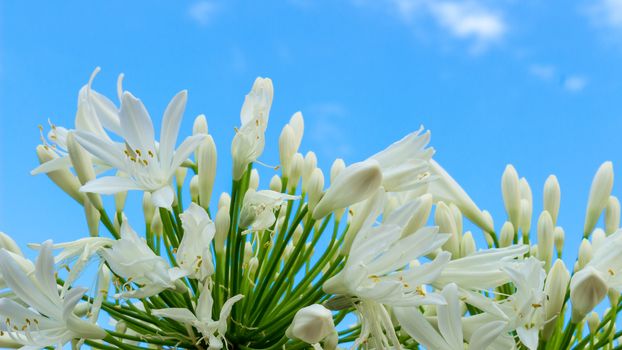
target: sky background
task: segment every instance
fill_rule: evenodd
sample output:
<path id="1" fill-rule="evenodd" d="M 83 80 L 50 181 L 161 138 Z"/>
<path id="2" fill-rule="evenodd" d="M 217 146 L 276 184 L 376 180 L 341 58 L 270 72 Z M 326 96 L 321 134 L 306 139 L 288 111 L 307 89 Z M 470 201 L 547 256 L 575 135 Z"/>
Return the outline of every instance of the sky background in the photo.
<path id="1" fill-rule="evenodd" d="M 437 151 L 435 157 L 462 185 L 481 208 L 492 212 L 498 230 L 505 219 L 499 180 L 506 164 L 512 163 L 531 184 L 534 195 L 534 222 L 542 206 L 542 186 L 548 174 L 557 174 L 562 190 L 562 203 L 558 223 L 566 229 L 569 258 L 576 255 L 591 178 L 600 164 L 611 159 L 617 172 L 622 164 L 622 0 L 575 1 L 480 1 L 372 0 L 316 1 L 305 0 L 252 2 L 207 0 L 166 2 L 76 1 L 54 2 L 0 1 L 0 230 L 14 236 L 23 248 L 27 242 L 72 240 L 88 235 L 81 208 L 43 176 L 28 175 L 37 164 L 35 146 L 40 143 L 37 125 L 46 125 L 48 119 L 58 125 L 73 126 L 78 91 L 96 66 L 103 67 L 93 87 L 116 101 L 115 83 L 118 73 L 125 73 L 124 87 L 143 100 L 157 124 L 169 99 L 181 89 L 190 90 L 182 132 L 189 136 L 194 116 L 205 112 L 219 151 L 219 167 L 215 194 L 230 189 L 230 145 L 243 99 L 257 75 L 273 78 L 275 94 L 268 130 L 268 143 L 262 162 L 277 164 L 278 133 L 293 113 L 301 109 L 305 118 L 305 136 L 300 151 L 314 150 L 326 172 L 337 156 L 349 163 L 362 160 L 422 125 L 432 130 L 432 145 Z M 141 228 L 142 217 L 137 195 L 131 195 L 127 211 L 131 221 Z M 275 171 L 260 167 L 264 186 Z"/>

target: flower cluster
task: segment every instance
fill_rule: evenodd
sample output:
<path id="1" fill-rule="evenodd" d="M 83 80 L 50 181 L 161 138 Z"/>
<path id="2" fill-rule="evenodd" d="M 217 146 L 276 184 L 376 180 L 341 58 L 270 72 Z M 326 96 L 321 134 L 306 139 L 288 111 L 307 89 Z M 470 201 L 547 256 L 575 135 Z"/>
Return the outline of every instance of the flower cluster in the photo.
<path id="1" fill-rule="evenodd" d="M 150 115 L 142 102 L 118 83 L 118 105 L 91 87 L 98 68 L 79 93 L 75 125 L 71 128 L 53 126 L 36 151 L 41 164 L 32 172 L 44 174 L 83 207 L 90 235 L 72 242 L 31 244 L 40 256 L 32 263 L 9 236 L 0 233 L 0 284 L 5 291 L 0 298 L 0 346 L 29 349 L 86 345 L 96 349 L 330 349 L 345 348 L 378 349 L 611 349 L 617 342 L 616 324 L 622 286 L 622 232 L 620 228 L 620 202 L 612 195 L 613 171 L 610 162 L 603 163 L 592 182 L 578 260 L 569 270 L 562 259 L 565 230 L 556 224 L 560 208 L 560 189 L 556 176 L 550 176 L 544 185 L 543 210 L 533 226 L 533 199 L 530 184 L 509 164 L 501 178 L 501 193 L 507 217 L 496 227 L 490 214 L 480 208 L 433 158 L 429 132 L 421 128 L 370 157 L 349 165 L 337 158 L 328 173 L 319 168 L 315 152 L 300 153 L 304 129 L 303 115 L 297 111 L 283 128 L 278 141 L 280 159 L 267 188 L 260 188 L 260 174 L 254 166 L 262 155 L 273 96 L 272 80 L 258 77 L 241 105 L 241 125 L 231 140 L 232 172 L 231 190 L 213 198 L 218 153 L 204 116 L 196 117 L 192 135 L 177 143 L 188 92 L 176 94 L 164 111 L 158 139 Z M 127 191 L 143 192 L 144 223 L 125 216 Z M 115 209 L 105 207 L 101 195 L 114 195 Z M 607 297 L 611 307 L 599 314 L 593 310 Z M 77 282 L 94 276 L 92 288 L 79 287 Z M 463 232 L 467 219 L 475 230 Z M 86 273 L 88 266 L 95 267 L 98 275 Z M 596 227 L 604 214 L 604 227 Z"/>

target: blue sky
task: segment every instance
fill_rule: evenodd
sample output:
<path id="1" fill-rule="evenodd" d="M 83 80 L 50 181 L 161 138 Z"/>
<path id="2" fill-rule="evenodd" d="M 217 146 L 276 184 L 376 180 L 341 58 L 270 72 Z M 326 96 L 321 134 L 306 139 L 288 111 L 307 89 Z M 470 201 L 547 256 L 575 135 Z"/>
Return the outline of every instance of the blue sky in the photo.
<path id="1" fill-rule="evenodd" d="M 301 151 L 315 150 L 325 170 L 337 156 L 351 163 L 365 158 L 423 124 L 432 131 L 432 145 L 437 151 L 435 158 L 456 178 L 482 208 L 492 211 L 498 229 L 504 218 L 499 179 L 506 164 L 511 162 L 530 181 L 535 197 L 534 214 L 540 211 L 543 182 L 553 172 L 561 182 L 562 200 L 559 222 L 566 230 L 571 256 L 578 247 L 591 178 L 602 161 L 613 160 L 616 171 L 622 163 L 622 78 L 622 0 L 578 1 L 489 1 L 365 0 L 319 1 L 304 0 L 253 2 L 207 0 L 164 2 L 77 1 L 55 2 L 14 1 L 0 3 L 0 229 L 14 236 L 22 246 L 52 237 L 57 241 L 74 239 L 88 234 L 80 208 L 43 176 L 30 177 L 29 171 L 37 165 L 34 149 L 39 142 L 38 124 L 45 125 L 48 118 L 58 125 L 72 126 L 78 91 L 97 65 L 103 69 L 95 81 L 94 88 L 114 98 L 117 73 L 125 73 L 125 87 L 143 100 L 156 122 L 173 94 L 182 89 L 189 89 L 189 100 L 183 130 L 189 135 L 193 117 L 205 112 L 219 150 L 218 192 L 228 190 L 230 168 L 229 147 L 244 96 L 256 76 L 270 76 L 275 84 L 275 97 L 268 130 L 268 146 L 262 162 L 277 164 L 277 136 L 293 112 L 302 110 L 307 125 Z M 130 221 L 141 223 L 140 207 L 137 201 L 128 205 Z M 265 167 L 261 183 L 266 184 L 274 172 Z"/>

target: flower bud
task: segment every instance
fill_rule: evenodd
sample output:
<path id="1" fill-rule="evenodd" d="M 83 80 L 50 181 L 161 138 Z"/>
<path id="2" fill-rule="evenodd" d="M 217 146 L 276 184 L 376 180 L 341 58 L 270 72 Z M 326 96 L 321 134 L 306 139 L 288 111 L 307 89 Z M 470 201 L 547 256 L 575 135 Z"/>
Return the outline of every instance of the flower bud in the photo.
<path id="1" fill-rule="evenodd" d="M 198 204 L 199 202 L 200 191 L 199 186 L 199 177 L 198 175 L 194 175 L 191 179 L 189 187 L 190 187 L 190 191 L 191 201 Z"/>
<path id="2" fill-rule="evenodd" d="M 550 175 L 546 180 L 544 186 L 543 203 L 544 201 L 544 210 L 548 211 L 551 216 L 554 225 L 556 225 L 557 220 L 560 206 L 560 200 L 561 196 L 560 187 L 556 175 Z"/>
<path id="3" fill-rule="evenodd" d="M 502 177 L 502 192 L 504 204 L 509 220 L 515 228 L 517 228 L 520 220 L 520 184 L 518 175 L 514 167 L 510 164 L 506 166 L 506 167 Z"/>
<path id="4" fill-rule="evenodd" d="M 85 201 L 84 206 L 85 211 L 85 215 L 90 236 L 93 237 L 98 237 L 99 233 L 99 229 L 100 213 L 90 201 Z"/>
<path id="5" fill-rule="evenodd" d="M 258 259 L 256 256 L 252 256 L 249 261 L 248 265 L 249 277 L 252 280 L 254 280 L 256 271 L 257 271 L 258 265 Z"/>
<path id="6" fill-rule="evenodd" d="M 142 204 L 144 219 L 147 225 L 150 223 L 154 215 L 154 211 L 156 211 L 152 200 L 151 199 L 151 193 L 147 192 L 144 192 L 143 197 Z"/>
<path id="7" fill-rule="evenodd" d="M 326 216 L 331 212 L 359 202 L 373 195 L 381 185 L 382 181 L 382 172 L 377 162 L 373 160 L 369 160 L 362 162 L 353 164 L 339 173 L 331 183 L 330 187 L 326 192 L 313 211 L 313 218 L 317 220 Z"/>
<path id="8" fill-rule="evenodd" d="M 308 183 L 312 173 L 317 166 L 317 158 L 314 152 L 310 151 L 305 155 L 304 162 L 302 173 L 302 191 L 306 193 L 307 191 Z"/>
<path id="9" fill-rule="evenodd" d="M 573 323 L 578 323 L 603 300 L 607 293 L 608 287 L 604 278 L 599 272 L 590 266 L 589 266 L 576 273 L 572 278 L 570 284 L 570 298 L 572 305 L 572 315 L 571 319 Z"/>
<path id="10" fill-rule="evenodd" d="M 450 202 L 449 207 L 451 210 L 454 220 L 456 228 L 456 231 L 460 237 L 461 237 L 463 230 L 463 219 L 462 214 L 460 210 L 455 204 L 451 203 Z"/>
<path id="11" fill-rule="evenodd" d="M 430 216 L 433 202 L 433 197 L 430 193 L 426 193 L 416 199 L 416 207 L 413 212 L 412 216 L 408 222 L 404 227 L 402 237 L 407 235 L 415 232 L 419 229 L 425 226 Z"/>
<path id="12" fill-rule="evenodd" d="M 229 206 L 224 206 L 219 208 L 215 220 L 215 229 L 214 248 L 217 254 L 221 254 L 224 250 L 225 245 L 225 241 L 227 237 L 230 226 Z"/>
<path id="13" fill-rule="evenodd" d="M 520 187 L 521 197 L 520 206 L 519 225 L 520 226 L 516 228 L 516 232 L 520 228 L 525 235 L 529 232 L 531 225 L 531 220 L 533 208 L 533 197 L 531 189 L 526 179 L 524 177 L 520 179 Z"/>
<path id="14" fill-rule="evenodd" d="M 538 242 L 538 259 L 544 262 L 544 268 L 547 272 L 551 265 L 551 261 L 553 256 L 554 240 L 554 228 L 551 216 L 547 211 L 543 211 L 540 216 L 538 220 L 537 228 Z"/>
<path id="15" fill-rule="evenodd" d="M 549 272 L 545 281 L 544 292 L 548 299 L 544 306 L 545 308 L 545 318 L 547 321 L 542 332 L 545 340 L 549 340 L 556 326 L 556 320 L 562 309 L 569 281 L 570 281 L 570 274 L 562 260 L 556 258 L 556 260 Z"/>
<path id="16" fill-rule="evenodd" d="M 600 166 L 593 180 L 590 190 L 584 227 L 584 237 L 588 236 L 594 228 L 602 212 L 605 208 L 612 190 L 614 174 L 613 173 L 612 163 L 608 161 Z"/>
<path id="17" fill-rule="evenodd" d="M 217 158 L 217 150 L 213 139 L 211 135 L 207 135 L 199 147 L 198 152 L 197 167 L 198 165 L 198 179 L 199 201 L 201 206 L 206 210 L 208 209 L 213 189 L 216 174 Z"/>
<path id="18" fill-rule="evenodd" d="M 249 179 L 249 188 L 252 189 L 257 190 L 259 186 L 260 178 L 259 174 L 257 170 L 258 169 L 252 169 L 251 172 Z"/>
<path id="19" fill-rule="evenodd" d="M 607 237 L 605 231 L 604 231 L 600 228 L 596 228 L 592 233 L 592 241 L 591 239 L 592 251 L 594 252 L 598 251 L 603 245 Z"/>
<path id="20" fill-rule="evenodd" d="M 558 226 L 554 228 L 554 243 L 556 251 L 558 256 L 561 257 L 562 254 L 565 237 L 565 233 L 562 227 Z"/>
<path id="21" fill-rule="evenodd" d="M 578 261 L 578 266 L 579 270 L 584 268 L 591 260 L 593 256 L 593 251 L 591 243 L 586 239 L 583 239 L 581 243 L 579 248 Z"/>
<path id="22" fill-rule="evenodd" d="M 323 193 L 324 183 L 324 177 L 323 173 L 320 168 L 316 168 L 312 173 L 309 179 L 309 184 L 307 189 L 308 195 L 308 202 L 309 209 L 312 213 L 322 197 Z"/>
<path id="23" fill-rule="evenodd" d="M 591 334 L 595 334 L 600 323 L 599 315 L 594 310 L 587 315 L 587 322 L 589 330 Z"/>
<path id="24" fill-rule="evenodd" d="M 454 218 L 450 208 L 443 202 L 437 203 L 435 212 L 434 219 L 435 224 L 439 227 L 439 233 L 447 233 L 451 234 L 448 240 L 443 244 L 442 249 L 447 251 L 451 253 L 453 258 L 459 257 L 460 251 L 458 235 Z"/>
<path id="25" fill-rule="evenodd" d="M 269 186 L 269 189 L 276 192 L 281 192 L 282 187 L 282 183 L 281 179 L 278 175 L 274 175 L 271 179 Z"/>
<path id="26" fill-rule="evenodd" d="M 0 232 L 0 248 L 3 249 L 20 256 L 24 256 L 21 250 L 14 240 L 9 236 L 6 234 L 2 232 Z"/>
<path id="27" fill-rule="evenodd" d="M 460 257 L 464 257 L 468 256 L 476 251 L 476 244 L 471 232 L 467 231 L 463 236 L 461 241 L 460 244 Z"/>
<path id="28" fill-rule="evenodd" d="M 483 228 L 484 239 L 485 237 L 486 242 L 489 247 L 492 247 L 494 242 L 492 237 L 490 233 L 494 231 L 494 221 L 491 214 L 486 210 L 484 210 L 480 213 L 482 214 L 482 219 L 484 223 L 484 226 L 490 228 L 490 231 L 484 230 Z"/>
<path id="29" fill-rule="evenodd" d="M 295 315 L 291 324 L 286 331 L 286 336 L 291 339 L 297 339 L 309 344 L 317 344 L 327 337 L 334 333 L 335 328 L 332 313 L 322 305 L 318 304 L 314 304 L 300 309 Z"/>
<path id="30" fill-rule="evenodd" d="M 530 255 L 533 256 L 537 256 L 538 254 L 538 245 L 536 244 L 530 246 Z"/>
<path id="31" fill-rule="evenodd" d="M 247 241 L 246 241 L 244 246 L 243 265 L 248 266 L 249 263 L 251 258 L 253 255 L 253 250 L 251 242 Z"/>
<path id="32" fill-rule="evenodd" d="M 299 111 L 294 113 L 290 119 L 289 124 L 294 132 L 295 138 L 295 151 L 293 152 L 298 152 L 303 136 L 304 132 L 304 121 L 302 113 Z"/>
<path id="33" fill-rule="evenodd" d="M 297 187 L 302 173 L 302 169 L 304 165 L 304 159 L 300 153 L 296 153 L 293 157 L 289 174 L 288 187 L 289 190 L 292 191 Z"/>
<path id="34" fill-rule="evenodd" d="M 620 226 L 620 203 L 616 196 L 610 196 L 606 207 L 605 214 L 605 231 L 608 236 L 616 231 L 617 231 Z"/>
<path id="35" fill-rule="evenodd" d="M 282 170 L 283 177 L 289 177 L 290 165 L 294 155 L 297 151 L 296 144 L 296 139 L 293 128 L 287 123 L 282 130 L 279 139 L 279 150 L 280 162 Z"/>
<path id="36" fill-rule="evenodd" d="M 81 186 L 77 178 L 66 168 L 59 169 L 45 173 L 58 187 L 79 203 L 82 204 L 85 196 L 79 190 Z M 54 159 L 58 159 L 58 155 L 55 153 L 47 146 L 39 145 L 36 149 L 37 155 L 40 163 L 43 164 Z"/>
<path id="37" fill-rule="evenodd" d="M 225 192 L 224 192 L 220 195 L 218 203 L 218 207 L 219 211 L 222 207 L 229 207 L 231 202 L 231 198 L 229 194 Z"/>
<path id="38" fill-rule="evenodd" d="M 127 191 L 122 191 L 114 194 L 114 198 L 115 206 L 116 213 L 120 213 L 123 212 L 128 193 Z"/>
<path id="39" fill-rule="evenodd" d="M 346 168 L 345 162 L 341 158 L 337 158 L 333 163 L 330 170 L 330 178 L 331 184 L 333 183 L 337 176 L 338 175 Z"/>
<path id="40" fill-rule="evenodd" d="M 93 168 L 92 159 L 90 155 L 76 140 L 74 134 L 70 132 L 67 136 L 67 146 L 70 158 L 77 176 L 81 184 L 84 185 L 97 177 Z M 86 195 L 94 206 L 99 210 L 103 209 L 103 205 L 100 194 L 96 193 L 87 192 Z"/>
<path id="41" fill-rule="evenodd" d="M 511 222 L 507 221 L 503 224 L 503 225 L 501 229 L 499 241 L 499 246 L 502 247 L 507 247 L 511 245 L 512 245 L 514 237 L 514 228 Z"/>
<path id="42" fill-rule="evenodd" d="M 152 232 L 156 234 L 157 235 L 162 236 L 163 232 L 163 224 L 158 210 L 154 210 L 152 218 L 148 221 L 152 223 L 151 224 L 150 227 Z"/>
<path id="43" fill-rule="evenodd" d="M 195 118 L 193 125 L 193 135 L 204 134 L 208 134 L 208 126 L 206 118 L 204 114 L 201 114 Z"/>

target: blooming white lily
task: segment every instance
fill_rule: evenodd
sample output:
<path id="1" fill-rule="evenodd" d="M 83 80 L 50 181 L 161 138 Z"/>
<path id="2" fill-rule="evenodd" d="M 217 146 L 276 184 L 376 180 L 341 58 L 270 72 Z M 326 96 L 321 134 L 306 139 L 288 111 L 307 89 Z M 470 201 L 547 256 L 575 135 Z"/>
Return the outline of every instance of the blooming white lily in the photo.
<path id="1" fill-rule="evenodd" d="M 94 133 L 80 130 L 76 132 L 76 139 L 86 150 L 109 166 L 117 169 L 128 175 L 127 177 L 115 176 L 106 176 L 93 180 L 82 186 L 81 191 L 105 194 L 111 194 L 131 190 L 142 190 L 151 192 L 151 198 L 154 204 L 159 207 L 170 208 L 174 199 L 174 193 L 171 184 L 171 179 L 177 169 L 199 145 L 204 138 L 204 134 L 193 135 L 184 140 L 176 151 L 175 147 L 188 93 L 184 90 L 178 93 L 171 101 L 164 112 L 159 145 L 156 144 L 153 125 L 150 116 L 141 101 L 128 92 L 123 93 L 120 112 L 120 130 L 125 142 L 124 144 L 118 143 Z"/>
<path id="2" fill-rule="evenodd" d="M 73 311 L 87 289 L 81 288 L 73 288 L 64 293 L 59 294 L 59 287 L 56 281 L 51 241 L 46 241 L 43 245 L 35 266 L 34 274 L 24 270 L 9 252 L 4 249 L 0 249 L 0 271 L 7 285 L 20 301 L 27 304 L 30 308 L 25 307 L 20 303 L 8 298 L 0 298 L 0 314 L 5 321 L 0 324 L 0 330 L 7 333 L 14 341 L 23 345 L 25 349 L 34 349 L 49 346 L 61 346 L 74 338 L 103 339 L 107 334 L 99 327 L 76 316 Z"/>
<path id="3" fill-rule="evenodd" d="M 174 289 L 180 287 L 177 280 L 187 275 L 186 271 L 178 267 L 172 268 L 169 265 L 163 258 L 154 254 L 154 253 L 129 225 L 125 219 L 121 226 L 121 239 L 114 241 L 110 248 L 100 249 L 99 252 L 114 273 L 128 280 L 128 284 L 133 283 L 137 284 L 140 288 L 132 290 L 126 290 L 114 296 L 118 298 L 142 298 L 154 295 L 166 289 Z"/>
<path id="4" fill-rule="evenodd" d="M 225 337 L 227 330 L 227 320 L 234 304 L 243 298 L 243 295 L 236 295 L 227 300 L 222 306 L 218 320 L 213 320 L 212 316 L 213 300 L 209 286 L 210 281 L 208 279 L 204 284 L 194 313 L 187 309 L 179 308 L 173 308 L 153 310 L 153 315 L 169 318 L 197 328 L 203 337 L 196 342 L 198 343 L 204 340 L 209 344 L 208 350 L 222 349 L 226 341 Z"/>
<path id="5" fill-rule="evenodd" d="M 215 234 L 215 224 L 210 218 L 207 212 L 200 206 L 195 203 L 191 203 L 189 207 L 180 215 L 184 231 L 184 235 L 177 250 L 177 261 L 180 267 L 185 270 L 189 277 L 198 279 L 202 281 L 207 277 L 214 273 L 214 267 L 212 255 L 210 250 L 211 242 Z"/>
<path id="6" fill-rule="evenodd" d="M 233 180 L 240 180 L 248 164 L 255 161 L 262 153 L 265 145 L 265 131 L 267 127 L 268 120 L 273 97 L 273 87 L 271 79 L 258 77 L 255 81 L 251 91 L 246 96 L 240 114 L 242 126 L 237 131 L 232 142 L 231 149 L 233 160 Z"/>
<path id="7" fill-rule="evenodd" d="M 240 227 L 252 227 L 245 232 L 256 231 L 262 231 L 270 228 L 276 220 L 275 211 L 288 200 L 294 200 L 300 197 L 269 190 L 256 191 L 250 188 L 245 195 L 242 209 L 240 217 Z"/>

